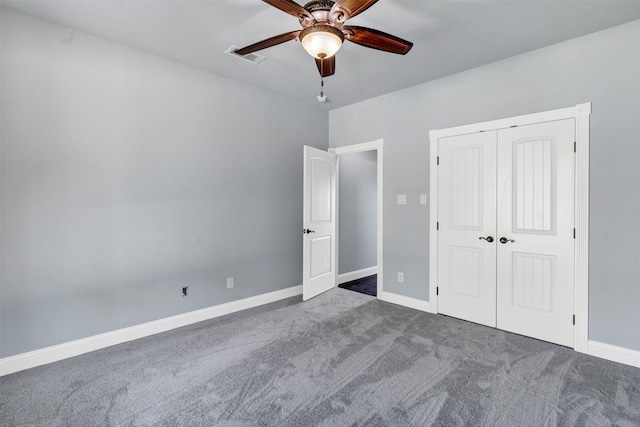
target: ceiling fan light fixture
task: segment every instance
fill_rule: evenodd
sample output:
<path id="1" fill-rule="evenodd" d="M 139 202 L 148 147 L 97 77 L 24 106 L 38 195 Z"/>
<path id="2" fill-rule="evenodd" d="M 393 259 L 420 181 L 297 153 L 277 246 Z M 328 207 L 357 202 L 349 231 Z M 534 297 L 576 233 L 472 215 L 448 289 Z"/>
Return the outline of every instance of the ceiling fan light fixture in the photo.
<path id="1" fill-rule="evenodd" d="M 299 38 L 305 50 L 313 57 L 319 59 L 324 59 L 332 57 L 340 48 L 344 40 L 344 34 L 337 28 L 327 25 L 315 25 L 306 28 L 300 33 Z"/>

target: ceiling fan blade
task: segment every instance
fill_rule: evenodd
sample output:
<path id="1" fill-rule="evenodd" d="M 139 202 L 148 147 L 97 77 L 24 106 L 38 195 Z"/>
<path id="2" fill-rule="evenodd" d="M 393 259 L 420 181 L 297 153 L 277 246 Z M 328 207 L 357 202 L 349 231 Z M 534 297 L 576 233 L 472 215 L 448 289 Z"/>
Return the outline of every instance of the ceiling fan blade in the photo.
<path id="1" fill-rule="evenodd" d="M 301 20 L 306 19 L 310 20 L 314 20 L 313 16 L 306 10 L 300 5 L 291 0 L 263 0 L 264 2 L 293 16 Z"/>
<path id="2" fill-rule="evenodd" d="M 328 58 L 322 59 L 315 59 L 318 70 L 320 73 L 321 77 L 327 77 L 333 75 L 335 72 L 335 55 Z"/>
<path id="3" fill-rule="evenodd" d="M 335 14 L 341 12 L 346 15 L 340 19 L 339 18 L 339 22 L 343 22 L 363 12 L 377 2 L 379 0 L 337 0 L 333 6 L 330 12 L 330 16 L 335 16 Z"/>
<path id="4" fill-rule="evenodd" d="M 413 45 L 413 43 L 392 35 L 376 30 L 364 27 L 352 26 L 344 26 L 345 38 L 350 41 L 363 46 L 384 51 L 403 55 L 409 52 Z"/>
<path id="5" fill-rule="evenodd" d="M 286 33 L 275 36 L 236 50 L 235 53 L 239 55 L 245 55 L 283 43 L 297 38 L 301 30 L 298 30 Z"/>

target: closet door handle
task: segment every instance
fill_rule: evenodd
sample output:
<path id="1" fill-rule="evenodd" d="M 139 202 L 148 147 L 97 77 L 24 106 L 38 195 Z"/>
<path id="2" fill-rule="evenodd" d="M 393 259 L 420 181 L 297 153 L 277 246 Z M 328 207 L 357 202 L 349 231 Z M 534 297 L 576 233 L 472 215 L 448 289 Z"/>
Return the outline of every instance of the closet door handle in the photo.
<path id="1" fill-rule="evenodd" d="M 508 242 L 515 242 L 515 240 L 506 238 L 507 237 L 502 237 L 501 236 L 500 241 L 502 244 L 506 244 Z"/>
<path id="2" fill-rule="evenodd" d="M 485 237 L 479 237 L 480 240 L 485 240 L 490 243 L 494 241 L 494 238 L 492 236 L 489 236 Z"/>

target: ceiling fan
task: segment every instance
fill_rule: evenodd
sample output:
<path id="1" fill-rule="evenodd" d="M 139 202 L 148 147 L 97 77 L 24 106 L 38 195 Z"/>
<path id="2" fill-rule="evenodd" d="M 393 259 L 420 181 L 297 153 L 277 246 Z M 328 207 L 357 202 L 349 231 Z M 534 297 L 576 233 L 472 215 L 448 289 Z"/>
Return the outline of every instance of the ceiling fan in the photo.
<path id="1" fill-rule="evenodd" d="M 236 54 L 245 55 L 292 40 L 298 39 L 309 54 L 314 57 L 321 76 L 326 77 L 335 74 L 335 54 L 345 40 L 367 47 L 393 53 L 405 55 L 412 48 L 413 43 L 383 32 L 370 28 L 348 25 L 344 25 L 345 21 L 359 14 L 375 4 L 378 0 L 313 0 L 302 6 L 291 0 L 263 0 L 264 2 L 297 18 L 303 29 L 289 32 L 272 37 L 236 50 Z"/>

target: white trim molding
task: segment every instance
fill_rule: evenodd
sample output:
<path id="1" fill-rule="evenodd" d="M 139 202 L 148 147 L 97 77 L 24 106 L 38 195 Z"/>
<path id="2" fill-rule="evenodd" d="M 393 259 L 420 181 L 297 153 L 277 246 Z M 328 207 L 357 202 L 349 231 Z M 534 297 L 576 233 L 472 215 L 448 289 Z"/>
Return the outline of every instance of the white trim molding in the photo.
<path id="1" fill-rule="evenodd" d="M 574 335 L 574 350 L 584 353 L 588 352 L 588 329 L 589 317 L 588 310 L 589 306 L 588 301 L 589 277 L 588 273 L 589 259 L 589 165 L 590 125 L 591 103 L 577 104 L 575 113 L 576 121 L 576 148 L 575 171 L 575 216 L 574 223 L 576 228 L 575 251 L 575 309 L 576 321 Z"/>
<path id="2" fill-rule="evenodd" d="M 437 232 L 438 212 L 438 173 L 437 169 L 438 147 L 438 140 L 445 137 L 479 132 L 573 118 L 575 122 L 576 153 L 574 199 L 575 203 L 574 222 L 576 230 L 574 267 L 575 273 L 575 306 L 574 350 L 588 354 L 588 254 L 589 232 L 589 128 L 591 109 L 591 103 L 583 103 L 572 107 L 473 124 L 445 129 L 429 131 L 430 157 L 429 161 L 430 173 L 430 194 L 429 283 L 429 299 L 433 312 L 437 312 L 438 242 Z"/>
<path id="3" fill-rule="evenodd" d="M 340 274 L 338 276 L 338 284 L 341 284 L 371 276 L 372 275 L 376 275 L 378 270 L 377 266 L 367 268 Z"/>
<path id="4" fill-rule="evenodd" d="M 433 130 L 429 132 L 430 145 L 429 149 L 430 153 L 429 163 L 430 173 L 430 193 L 429 245 L 429 276 L 428 280 L 429 292 L 429 302 L 434 313 L 438 313 L 437 297 L 438 259 L 437 220 L 438 222 L 438 171 L 437 167 L 438 151 L 438 140 L 439 136 L 437 130 Z"/>
<path id="5" fill-rule="evenodd" d="M 591 103 L 585 103 L 571 107 L 524 115 L 472 124 L 449 128 L 445 129 L 433 130 L 428 133 L 430 137 L 435 136 L 439 138 L 492 130 L 505 129 L 514 126 L 520 126 L 560 120 L 582 116 L 588 116 L 591 110 Z"/>
<path id="6" fill-rule="evenodd" d="M 133 326 L 41 349 L 0 359 L 0 377 L 6 375 L 46 364 L 51 363 L 115 345 L 164 332 L 177 328 L 244 310 L 302 294 L 302 285 L 296 286 L 218 305 L 174 316 Z"/>
<path id="7" fill-rule="evenodd" d="M 588 349 L 587 353 L 593 356 L 624 364 L 640 368 L 640 351 L 603 343 L 591 340 L 589 340 L 587 345 Z"/>
<path id="8" fill-rule="evenodd" d="M 383 139 L 379 139 L 374 141 L 362 143 L 355 144 L 346 146 L 342 146 L 328 149 L 336 155 L 348 154 L 376 150 L 382 147 L 383 143 Z"/>
<path id="9" fill-rule="evenodd" d="M 379 300 L 395 304 L 425 312 L 432 313 L 436 312 L 432 310 L 430 302 L 417 299 L 401 295 L 388 292 L 383 292 L 378 294 L 378 298 Z"/>

